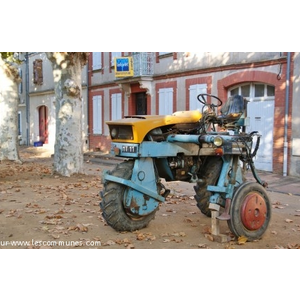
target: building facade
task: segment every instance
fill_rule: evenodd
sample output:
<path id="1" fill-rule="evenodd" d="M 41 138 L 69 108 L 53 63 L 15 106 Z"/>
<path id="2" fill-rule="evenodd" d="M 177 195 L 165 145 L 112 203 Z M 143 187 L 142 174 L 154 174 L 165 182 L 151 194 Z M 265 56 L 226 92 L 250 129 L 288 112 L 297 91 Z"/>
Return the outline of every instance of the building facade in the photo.
<path id="1" fill-rule="evenodd" d="M 22 81 L 19 85 L 19 99 L 18 120 L 20 145 L 34 145 L 38 142 L 42 143 L 43 147 L 54 148 L 56 127 L 56 114 L 55 103 L 54 84 L 52 68 L 51 64 L 44 52 L 34 52 L 24 54 L 21 58 L 23 62 L 20 66 L 19 71 Z M 87 124 L 87 66 L 85 66 L 82 71 L 83 114 L 82 118 L 83 124 L 83 135 L 85 138 L 85 150 L 88 150 Z"/>
<path id="2" fill-rule="evenodd" d="M 110 151 L 110 137 L 105 121 L 122 118 L 127 115 L 162 114 L 171 114 L 176 111 L 199 109 L 200 105 L 196 98 L 199 93 L 213 94 L 226 101 L 231 94 L 241 94 L 248 99 L 248 115 L 251 121 L 246 131 L 257 131 L 262 135 L 260 149 L 254 163 L 258 169 L 285 175 L 300 176 L 300 53 L 266 52 L 224 52 L 218 53 L 198 52 L 90 52 L 88 65 L 83 68 L 82 73 L 84 150 L 103 151 Z M 53 78 L 51 64 L 43 52 L 25 53 L 19 70 L 22 80 L 19 86 L 19 137 L 21 145 L 32 145 L 36 142 L 42 142 L 43 146 L 53 148 L 55 141 L 55 99 Z M 116 58 L 130 58 L 133 63 L 133 74 L 123 76 L 116 73 L 114 63 Z"/>
<path id="3" fill-rule="evenodd" d="M 91 150 L 110 151 L 110 142 L 108 128 L 105 123 L 107 120 L 119 119 L 127 115 L 160 114 L 171 114 L 175 111 L 197 109 L 200 105 L 196 97 L 200 93 L 206 93 L 216 95 L 224 101 L 231 95 L 238 93 L 243 95 L 249 101 L 248 108 L 248 114 L 250 121 L 247 131 L 257 131 L 262 135 L 260 148 L 255 163 L 258 169 L 285 175 L 300 176 L 300 131 L 299 124 L 300 120 L 299 105 L 300 81 L 299 76 L 300 58 L 298 53 L 268 52 L 224 52 L 220 53 L 196 52 L 93 52 L 89 55 L 88 72 L 88 128 L 89 146 Z M 114 58 L 130 57 L 133 62 L 133 75 L 121 77 L 116 76 L 114 64 Z"/>

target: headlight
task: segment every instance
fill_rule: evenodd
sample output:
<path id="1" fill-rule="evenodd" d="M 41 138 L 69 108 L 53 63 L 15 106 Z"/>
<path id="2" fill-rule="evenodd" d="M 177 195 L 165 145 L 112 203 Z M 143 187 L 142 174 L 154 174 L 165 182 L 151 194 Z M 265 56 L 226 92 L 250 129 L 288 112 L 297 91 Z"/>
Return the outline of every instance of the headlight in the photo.
<path id="1" fill-rule="evenodd" d="M 119 131 L 115 128 L 114 127 L 111 131 L 111 137 L 114 138 L 117 136 L 118 132 Z"/>
<path id="2" fill-rule="evenodd" d="M 216 136 L 214 139 L 214 142 L 213 142 L 215 146 L 219 147 L 220 146 L 223 144 L 223 140 L 220 136 Z"/>
<path id="3" fill-rule="evenodd" d="M 113 140 L 119 139 L 124 140 L 132 141 L 133 139 L 133 131 L 132 126 L 126 125 L 120 125 L 118 126 L 114 125 L 109 127 L 110 129 L 110 135 Z"/>

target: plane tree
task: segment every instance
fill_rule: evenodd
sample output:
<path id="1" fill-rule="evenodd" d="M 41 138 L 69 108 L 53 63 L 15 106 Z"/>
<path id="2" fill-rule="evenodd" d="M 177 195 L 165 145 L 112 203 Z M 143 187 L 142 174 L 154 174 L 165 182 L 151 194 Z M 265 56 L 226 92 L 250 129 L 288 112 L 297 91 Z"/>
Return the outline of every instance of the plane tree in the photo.
<path id="1" fill-rule="evenodd" d="M 56 134 L 54 150 L 54 172 L 64 176 L 70 176 L 74 174 L 83 172 L 83 142 L 82 119 L 82 95 L 81 76 L 83 66 L 87 63 L 88 53 L 84 52 L 47 52 L 46 54 L 52 65 L 54 82 L 56 115 Z"/>
<path id="2" fill-rule="evenodd" d="M 5 160 L 10 160 L 22 163 L 19 156 L 18 129 L 18 103 L 19 99 L 18 92 L 18 85 L 21 80 L 18 70 L 18 64 L 21 62 L 14 56 L 14 52 L 0 52 L 0 161 Z"/>

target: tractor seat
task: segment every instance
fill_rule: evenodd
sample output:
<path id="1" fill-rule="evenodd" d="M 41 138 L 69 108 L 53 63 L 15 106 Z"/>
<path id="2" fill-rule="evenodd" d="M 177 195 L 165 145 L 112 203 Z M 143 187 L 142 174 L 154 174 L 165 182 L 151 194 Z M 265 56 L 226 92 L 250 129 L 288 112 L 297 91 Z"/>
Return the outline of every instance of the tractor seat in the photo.
<path id="1" fill-rule="evenodd" d="M 245 102 L 244 98 L 240 95 L 233 95 L 235 96 L 229 98 L 228 100 L 221 109 L 221 114 L 216 118 L 221 122 L 219 123 L 225 124 L 234 122 L 238 121 L 245 110 Z"/>

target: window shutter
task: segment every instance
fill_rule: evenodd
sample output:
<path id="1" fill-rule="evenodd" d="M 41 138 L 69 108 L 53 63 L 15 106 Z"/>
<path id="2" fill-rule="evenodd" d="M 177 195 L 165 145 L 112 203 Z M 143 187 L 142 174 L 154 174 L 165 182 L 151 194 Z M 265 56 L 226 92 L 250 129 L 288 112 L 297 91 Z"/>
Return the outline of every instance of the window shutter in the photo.
<path id="1" fill-rule="evenodd" d="M 200 94 L 207 93 L 207 84 L 194 84 L 196 85 L 191 85 L 189 88 L 189 110 L 197 110 L 202 111 L 203 105 L 198 101 L 197 96 Z"/>
<path id="2" fill-rule="evenodd" d="M 103 53 L 99 52 L 93 52 L 93 57 L 92 55 L 93 61 L 92 59 L 93 63 L 92 69 L 94 70 L 101 69 L 102 67 L 102 59 L 101 54 Z"/>
<path id="3" fill-rule="evenodd" d="M 163 89 L 159 89 L 159 115 L 169 115 L 173 113 L 173 88 L 161 88 Z"/>
<path id="4" fill-rule="evenodd" d="M 117 57 L 121 57 L 122 55 L 122 53 L 120 52 L 111 52 L 111 66 L 114 66 L 114 58 Z"/>
<path id="5" fill-rule="evenodd" d="M 102 96 L 100 95 L 96 96 L 93 96 L 93 134 L 102 134 Z"/>
<path id="6" fill-rule="evenodd" d="M 121 119 L 122 117 L 122 106 L 121 97 L 121 93 L 115 93 L 117 94 L 112 94 L 111 99 L 111 108 L 112 110 L 111 115 L 111 119 L 114 120 Z"/>

